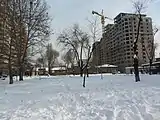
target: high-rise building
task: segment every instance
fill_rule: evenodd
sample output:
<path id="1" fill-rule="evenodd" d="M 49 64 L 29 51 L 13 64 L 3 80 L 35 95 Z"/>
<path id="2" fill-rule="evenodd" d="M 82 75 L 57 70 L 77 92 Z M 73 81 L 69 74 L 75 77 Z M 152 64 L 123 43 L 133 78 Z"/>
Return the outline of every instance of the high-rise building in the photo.
<path id="1" fill-rule="evenodd" d="M 138 16 L 137 14 L 123 13 L 121 13 L 115 17 L 114 20 L 114 24 L 108 24 L 105 28 L 105 32 L 103 35 L 103 37 L 100 42 L 98 48 L 100 53 L 99 54 L 98 61 L 100 61 L 99 65 L 106 64 L 112 64 L 117 65 L 122 72 L 125 70 L 125 67 L 133 66 L 133 45 L 135 38 L 136 40 L 137 35 L 138 21 L 139 21 Z M 149 55 L 151 51 L 151 45 L 153 41 L 154 37 L 153 36 L 152 24 L 152 20 L 151 18 L 146 16 L 147 15 L 142 15 L 142 20 L 140 24 L 140 32 L 138 41 L 137 46 L 138 44 L 138 52 L 139 62 L 140 66 L 141 64 L 149 62 L 149 60 L 147 56 L 147 52 Z M 95 56 L 95 52 L 93 52 L 93 56 Z"/>
<path id="2" fill-rule="evenodd" d="M 19 16 L 16 14 L 12 15 L 13 11 L 10 7 L 9 5 L 9 1 L 5 0 L 1 0 L 0 5 L 0 72 L 8 69 L 9 55 L 11 58 L 11 63 L 13 67 L 17 67 L 18 63 L 18 58 L 21 58 L 23 55 L 25 49 L 27 37 L 26 36 L 26 31 L 25 27 L 23 23 L 21 25 L 19 22 Z"/>

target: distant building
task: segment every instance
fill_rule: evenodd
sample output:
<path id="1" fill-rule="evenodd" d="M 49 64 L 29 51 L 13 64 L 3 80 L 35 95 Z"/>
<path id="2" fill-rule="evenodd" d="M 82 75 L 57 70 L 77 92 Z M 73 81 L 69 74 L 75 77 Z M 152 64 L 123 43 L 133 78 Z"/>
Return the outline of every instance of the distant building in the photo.
<path id="1" fill-rule="evenodd" d="M 98 41 L 94 43 L 92 47 L 93 47 L 93 51 L 92 64 L 97 66 L 98 65 L 100 64 L 100 58 L 99 60 L 100 54 L 100 42 Z"/>
<path id="2" fill-rule="evenodd" d="M 96 64 L 98 63 L 100 65 L 106 64 L 110 64 L 117 65 L 119 69 L 121 72 L 125 72 L 125 67 L 129 67 L 133 66 L 133 43 L 136 38 L 137 34 L 138 22 L 137 14 L 123 13 L 121 13 L 115 17 L 114 20 L 114 24 L 108 24 L 105 28 L 105 32 L 103 35 L 103 37 L 100 42 L 94 43 L 98 48 L 93 50 L 93 63 Z M 147 15 L 142 15 L 142 20 L 140 26 L 140 32 L 139 39 L 137 44 L 138 46 L 138 51 L 139 63 L 140 65 L 145 63 L 149 62 L 149 60 L 146 53 L 145 48 L 149 51 L 147 52 L 150 53 L 151 51 L 151 44 L 154 38 L 153 35 L 152 24 L 152 20 L 151 18 L 146 16 Z"/>

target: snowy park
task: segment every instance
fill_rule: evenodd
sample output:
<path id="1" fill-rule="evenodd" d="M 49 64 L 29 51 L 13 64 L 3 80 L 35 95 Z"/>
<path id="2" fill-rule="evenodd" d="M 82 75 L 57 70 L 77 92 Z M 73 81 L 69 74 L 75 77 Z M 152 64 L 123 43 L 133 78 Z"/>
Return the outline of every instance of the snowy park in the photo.
<path id="1" fill-rule="evenodd" d="M 86 86 L 84 89 L 82 86 L 82 78 L 78 76 L 64 76 L 42 77 L 26 77 L 24 82 L 16 82 L 10 86 L 7 80 L 3 81 L 2 79 L 0 82 L 0 120 L 160 120 L 160 75 L 154 75 L 151 76 L 147 75 L 141 75 L 141 81 L 136 83 L 133 75 L 104 75 L 102 80 L 100 75 L 93 75 L 86 79 Z"/>

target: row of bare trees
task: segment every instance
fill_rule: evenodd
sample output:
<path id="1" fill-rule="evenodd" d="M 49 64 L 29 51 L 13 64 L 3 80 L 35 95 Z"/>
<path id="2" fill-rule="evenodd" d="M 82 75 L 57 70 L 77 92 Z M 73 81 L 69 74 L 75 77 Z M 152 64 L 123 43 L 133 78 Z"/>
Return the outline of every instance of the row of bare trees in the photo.
<path id="1" fill-rule="evenodd" d="M 23 77 L 25 64 L 24 64 L 28 57 L 31 55 L 35 55 L 38 51 L 40 46 L 43 46 L 47 42 L 49 37 L 51 33 L 50 28 L 50 22 L 51 20 L 48 14 L 48 6 L 46 2 L 41 0 L 0 0 L 1 8 L 2 9 L 4 9 L 4 11 L 0 11 L 0 12 L 3 17 L 3 21 L 1 21 L 1 25 L 2 23 L 5 30 L 5 34 L 3 34 L 1 41 L 5 41 L 3 43 L 4 45 L 7 41 L 8 42 L 7 46 L 9 46 L 7 50 L 7 54 L 2 54 L 0 55 L 5 56 L 7 55 L 8 67 L 10 79 L 10 84 L 14 83 L 13 82 L 13 68 L 16 68 L 16 70 L 19 76 L 19 81 L 23 81 Z M 32 49 L 32 50 L 31 54 L 27 53 L 28 49 Z M 2 52 L 0 53 L 4 53 L 5 49 L 0 51 Z"/>

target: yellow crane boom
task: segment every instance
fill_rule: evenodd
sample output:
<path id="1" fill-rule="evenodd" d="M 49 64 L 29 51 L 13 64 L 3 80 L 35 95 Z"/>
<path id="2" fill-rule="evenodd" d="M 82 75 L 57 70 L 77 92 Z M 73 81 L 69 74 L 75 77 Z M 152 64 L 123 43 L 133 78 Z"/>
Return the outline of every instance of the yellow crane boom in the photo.
<path id="1" fill-rule="evenodd" d="M 114 20 L 108 17 L 104 16 L 103 11 L 103 9 L 101 13 L 101 14 L 95 11 L 92 11 L 92 14 L 95 14 L 101 17 L 102 30 L 102 36 L 103 34 L 105 31 L 104 32 L 105 23 L 105 19 L 108 19 L 113 21 Z"/>

